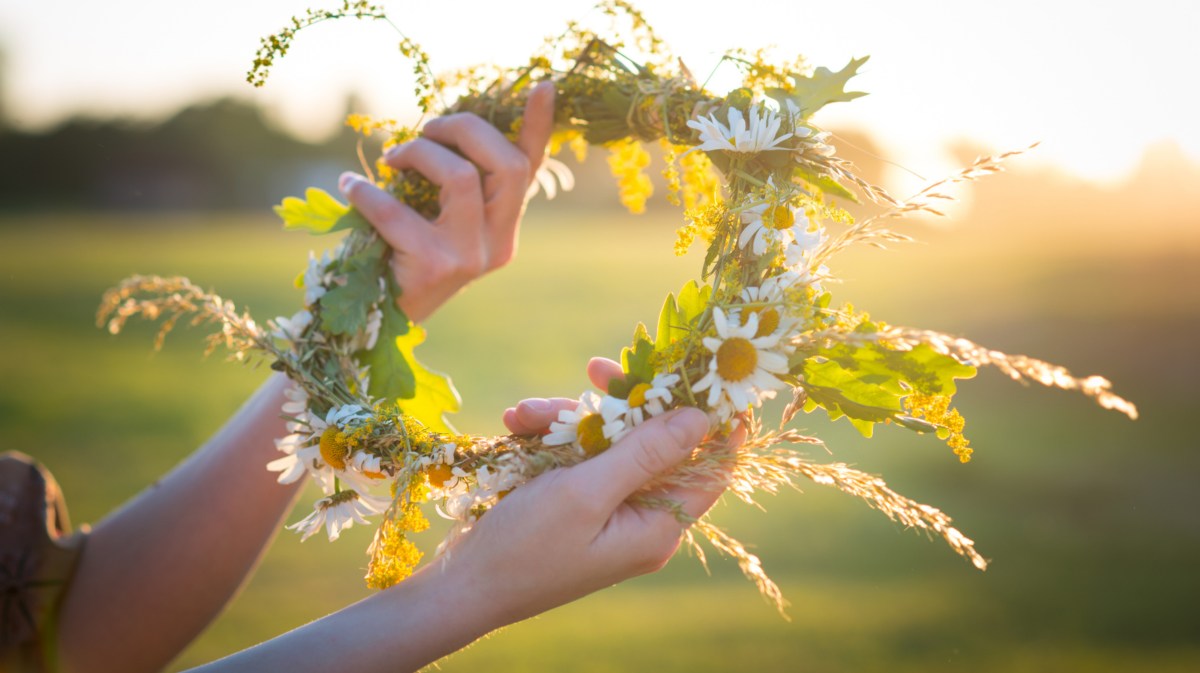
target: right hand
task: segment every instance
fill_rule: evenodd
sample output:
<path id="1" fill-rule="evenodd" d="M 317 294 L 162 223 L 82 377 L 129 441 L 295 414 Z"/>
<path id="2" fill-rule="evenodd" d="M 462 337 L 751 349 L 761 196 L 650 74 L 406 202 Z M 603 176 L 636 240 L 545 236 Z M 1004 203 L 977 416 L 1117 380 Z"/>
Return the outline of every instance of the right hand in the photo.
<path id="1" fill-rule="evenodd" d="M 392 269 L 402 292 L 397 304 L 413 322 L 421 322 L 472 280 L 511 261 L 516 253 L 518 230 L 534 175 L 543 160 L 554 123 L 554 84 L 548 82 L 537 85 L 528 95 L 522 127 L 514 145 L 500 131 L 476 115 L 462 112 L 431 120 L 424 127 L 422 137 L 390 149 L 384 158 L 396 170 L 415 170 L 440 187 L 440 214 L 431 222 L 362 176 L 346 172 L 338 182 L 342 193 L 393 249 Z"/>

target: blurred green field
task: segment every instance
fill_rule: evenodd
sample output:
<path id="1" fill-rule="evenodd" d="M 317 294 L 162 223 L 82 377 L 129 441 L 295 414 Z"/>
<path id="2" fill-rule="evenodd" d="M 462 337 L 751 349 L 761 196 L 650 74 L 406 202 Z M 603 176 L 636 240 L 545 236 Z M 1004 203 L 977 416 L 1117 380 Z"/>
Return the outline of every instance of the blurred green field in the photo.
<path id="1" fill-rule="evenodd" d="M 1081 247 L 1039 231 L 1035 244 L 969 228 L 922 232 L 929 243 L 892 252 L 856 251 L 834 269 L 849 280 L 836 294 L 888 322 L 946 330 L 1000 349 L 1050 359 L 1080 374 L 1103 373 L 1142 408 L 1137 423 L 1100 409 L 1076 394 L 1022 387 L 991 371 L 962 386 L 959 399 L 977 459 L 961 466 L 943 443 L 883 427 L 870 442 L 819 414 L 798 418 L 798 425 L 826 439 L 836 458 L 884 475 L 900 492 L 948 511 L 994 565 L 982 574 L 941 545 L 900 529 L 855 500 L 817 486 L 769 499 L 766 513 L 729 503 L 718 506 L 716 518 L 756 549 L 791 601 L 791 622 L 780 619 L 730 563 L 717 558 L 708 578 L 693 559 L 677 557 L 664 572 L 628 583 L 507 629 L 440 663 L 443 671 L 794 671 L 1200 671 L 1200 633 L 1196 619 L 1200 585 L 1200 455 L 1192 428 L 1200 364 L 1195 345 L 1200 316 L 1200 239 L 1175 237 L 1133 247 L 1118 238 Z M 293 312 L 300 299 L 289 283 L 318 239 L 280 232 L 268 216 L 200 215 L 122 217 L 58 215 L 0 217 L 0 434 L 6 446 L 39 456 L 61 480 L 76 523 L 97 520 L 182 459 L 232 413 L 266 373 L 200 356 L 200 335 L 179 330 L 154 354 L 150 327 L 113 338 L 91 324 L 101 291 L 129 273 L 183 274 L 251 309 L 259 320 Z M 639 219 L 534 208 L 516 265 L 478 283 L 431 321 L 422 360 L 453 375 L 466 401 L 457 426 L 478 434 L 499 431 L 502 408 L 525 395 L 576 395 L 586 387 L 583 366 L 590 354 L 616 355 L 638 320 L 653 321 L 664 295 L 695 275 L 698 258 L 670 259 L 673 219 L 658 214 Z M 335 544 L 281 535 L 259 571 L 230 609 L 173 666 L 178 670 L 239 650 L 365 596 L 360 580 L 368 531 L 356 528 Z"/>

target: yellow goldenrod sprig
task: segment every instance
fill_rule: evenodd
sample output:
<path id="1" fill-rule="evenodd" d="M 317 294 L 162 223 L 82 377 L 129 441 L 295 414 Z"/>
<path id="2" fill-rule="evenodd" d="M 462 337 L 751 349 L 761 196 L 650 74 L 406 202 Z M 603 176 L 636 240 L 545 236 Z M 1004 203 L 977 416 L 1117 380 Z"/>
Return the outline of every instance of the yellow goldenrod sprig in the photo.
<path id="1" fill-rule="evenodd" d="M 937 436 L 947 442 L 962 463 L 968 463 L 974 450 L 969 447 L 969 442 L 963 434 L 965 420 L 958 410 L 950 407 L 951 397 L 943 395 L 929 395 L 914 391 L 905 398 L 905 406 L 911 416 L 923 419 L 939 427 Z"/>
<path id="2" fill-rule="evenodd" d="M 634 138 L 626 138 L 607 144 L 610 151 L 608 163 L 613 175 L 617 178 L 620 201 L 632 214 L 644 213 L 646 201 L 653 194 L 653 184 L 643 170 L 650 164 L 650 155 L 641 142 Z"/>

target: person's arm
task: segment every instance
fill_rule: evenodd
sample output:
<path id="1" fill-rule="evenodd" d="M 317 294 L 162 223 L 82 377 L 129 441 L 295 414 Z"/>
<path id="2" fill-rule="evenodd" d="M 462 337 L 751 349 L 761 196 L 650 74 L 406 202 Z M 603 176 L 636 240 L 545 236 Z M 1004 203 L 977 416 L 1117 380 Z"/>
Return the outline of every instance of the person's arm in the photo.
<path id="1" fill-rule="evenodd" d="M 278 455 L 272 440 L 286 434 L 280 411 L 287 379 L 276 373 L 209 442 L 178 467 L 96 526 L 88 541 L 60 614 L 59 639 L 65 671 L 145 671 L 161 669 L 215 617 L 250 573 L 293 503 L 300 484 L 280 485 L 264 465 Z"/>
<path id="2" fill-rule="evenodd" d="M 280 411 L 287 379 L 275 374 L 209 443 L 160 481 L 94 527 L 61 610 L 58 641 L 66 671 L 148 671 L 161 669 L 200 633 L 233 596 L 257 562 L 295 498 L 298 486 L 280 486 L 264 465 L 278 456 L 272 440 L 286 434 Z M 417 170 L 441 187 L 442 214 L 431 223 L 361 177 L 347 174 L 340 180 L 344 194 L 394 249 L 392 268 L 403 291 L 399 304 L 411 319 L 419 322 L 476 277 L 509 261 L 515 252 L 517 228 L 532 175 L 542 159 L 553 124 L 553 86 L 541 85 L 531 92 L 520 137 L 514 146 L 497 130 L 473 115 L 454 115 L 428 123 L 424 138 L 393 148 L 385 158 L 394 168 Z"/>
<path id="3" fill-rule="evenodd" d="M 470 531 L 458 539 L 442 559 L 435 560 L 403 582 L 336 613 L 260 645 L 200 668 L 196 672 L 285 670 L 291 673 L 350 669 L 359 673 L 414 671 L 492 631 L 632 577 L 657 570 L 668 561 L 680 543 L 683 526 L 667 511 L 636 508 L 624 501 L 647 482 L 686 458 L 708 430 L 708 417 L 697 409 L 681 409 L 645 422 L 603 454 L 572 467 L 549 472 L 516 489 L 481 518 Z M 698 517 L 710 507 L 724 488 L 716 483 L 711 490 L 671 490 L 661 495 L 680 502 L 687 513 Z M 544 427 L 556 416 L 558 404 L 520 409 L 525 421 Z"/>

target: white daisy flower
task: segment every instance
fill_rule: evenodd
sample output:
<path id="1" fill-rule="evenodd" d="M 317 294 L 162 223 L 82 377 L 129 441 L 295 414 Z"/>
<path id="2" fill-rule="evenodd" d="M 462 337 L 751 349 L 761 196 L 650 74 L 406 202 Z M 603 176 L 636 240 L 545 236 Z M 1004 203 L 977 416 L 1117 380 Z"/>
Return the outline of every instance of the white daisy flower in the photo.
<path id="1" fill-rule="evenodd" d="M 310 250 L 308 265 L 303 275 L 302 281 L 305 292 L 305 306 L 312 306 L 327 292 L 325 285 L 328 280 L 326 270 L 330 262 L 329 252 L 325 252 L 319 261 L 314 253 Z"/>
<path id="2" fill-rule="evenodd" d="M 570 191 L 575 187 L 575 178 L 567 165 L 552 157 L 546 156 L 536 172 L 527 193 L 527 198 L 533 197 L 540 191 L 544 191 L 548 200 L 552 200 L 556 197 L 560 187 L 563 192 Z"/>
<path id="3" fill-rule="evenodd" d="M 383 313 L 378 307 L 373 307 L 368 314 L 367 319 L 367 323 L 363 331 L 357 333 L 349 343 L 349 347 L 351 351 L 368 351 L 374 348 L 377 342 L 381 329 Z"/>
<path id="4" fill-rule="evenodd" d="M 775 397 L 775 391 L 787 385 L 774 375 L 787 373 L 787 358 L 782 354 L 768 350 L 780 344 L 779 334 L 755 337 L 758 327 L 758 315 L 752 315 L 744 325 L 733 327 L 719 308 L 713 308 L 713 320 L 718 336 L 704 338 L 703 343 L 714 355 L 710 361 L 708 373 L 692 386 L 693 393 L 709 389 L 707 404 L 710 409 L 716 409 L 722 420 L 727 420 L 735 414 L 760 405 L 762 400 Z"/>
<path id="5" fill-rule="evenodd" d="M 304 331 L 313 321 L 313 316 L 311 312 L 305 309 L 298 312 L 290 318 L 279 316 L 273 322 L 271 336 L 292 343 L 300 339 Z"/>
<path id="6" fill-rule="evenodd" d="M 630 427 L 639 425 L 649 418 L 657 416 L 665 412 L 667 406 L 673 402 L 673 398 L 670 388 L 680 381 L 679 374 L 659 374 L 649 383 L 639 383 L 631 388 L 626 401 L 628 409 L 626 416 L 627 422 Z"/>
<path id="7" fill-rule="evenodd" d="M 739 237 L 739 245 L 744 248 L 750 245 L 754 254 L 761 256 L 771 245 L 785 243 L 791 238 L 803 237 L 809 223 L 803 209 L 784 203 L 768 201 L 744 210 L 741 216 L 744 227 Z"/>
<path id="8" fill-rule="evenodd" d="M 384 512 L 391 505 L 390 500 L 364 494 L 351 490 L 345 490 L 321 499 L 314 504 L 314 511 L 301 521 L 286 528 L 302 532 L 302 540 L 309 538 L 323 527 L 327 529 L 329 540 L 336 540 L 344 530 L 356 523 L 368 525 L 367 516 Z"/>
<path id="9" fill-rule="evenodd" d="M 431 491 L 431 496 L 435 498 L 444 498 L 464 493 L 467 489 L 467 472 L 460 467 L 454 465 L 457 448 L 456 443 L 448 442 L 438 447 L 432 455 L 420 457 L 417 461 L 418 470 L 423 471 Z"/>
<path id="10" fill-rule="evenodd" d="M 288 417 L 298 417 L 303 413 L 307 411 L 308 403 L 308 396 L 306 391 L 300 386 L 292 382 L 285 388 L 284 395 L 286 400 L 281 407 L 282 413 Z"/>
<path id="11" fill-rule="evenodd" d="M 563 410 L 559 412 L 558 421 L 550 424 L 550 432 L 542 438 L 543 443 L 548 446 L 571 444 L 587 456 L 598 455 L 625 434 L 626 428 L 622 416 L 628 408 L 627 403 L 607 395 L 602 398 L 589 390 L 581 396 L 579 406 L 573 410 Z"/>
<path id="12" fill-rule="evenodd" d="M 277 448 L 287 455 L 268 463 L 267 470 L 281 473 L 277 480 L 281 483 L 292 483 L 308 472 L 327 495 L 334 492 L 335 480 L 340 479 L 356 490 L 365 491 L 370 488 L 370 477 L 353 469 L 353 456 L 348 453 L 343 443 L 339 444 L 334 433 L 325 433 L 331 428 L 337 430 L 351 422 L 367 418 L 366 410 L 359 405 L 352 404 L 331 408 L 324 419 L 306 410 L 298 416 L 293 429 L 303 429 L 276 442 Z"/>
<path id="13" fill-rule="evenodd" d="M 819 289 L 821 280 L 829 276 L 829 268 L 823 264 L 815 268 L 813 266 L 815 254 L 823 242 L 823 233 L 819 228 L 814 231 L 806 231 L 803 238 L 798 238 L 784 247 L 784 258 L 788 271 L 780 277 L 787 278 L 789 285 L 812 285 Z"/>
<path id="14" fill-rule="evenodd" d="M 299 456 L 295 452 L 304 445 L 305 437 L 297 432 L 275 440 L 276 448 L 286 455 L 267 464 L 267 470 L 280 473 L 277 479 L 279 483 L 288 484 L 293 483 L 302 477 L 306 472 L 306 466 Z"/>
<path id="15" fill-rule="evenodd" d="M 718 150 L 741 153 L 754 153 L 773 150 L 785 150 L 789 148 L 777 146 L 792 136 L 791 132 L 779 135 L 782 119 L 776 111 L 758 104 L 750 106 L 748 116 L 744 115 L 739 109 L 731 107 L 728 111 L 728 126 L 717 120 L 715 114 L 688 121 L 686 125 L 698 131 L 700 142 L 695 148 L 704 151 L 713 151 Z"/>
<path id="16" fill-rule="evenodd" d="M 757 317 L 757 329 L 753 337 L 778 336 L 782 338 L 801 322 L 789 316 L 786 310 L 784 290 L 790 286 L 790 277 L 775 276 L 764 280 L 759 286 L 745 287 L 741 294 L 741 300 L 747 304 L 758 304 L 751 307 L 739 307 L 739 320 L 744 324 L 753 316 Z"/>

